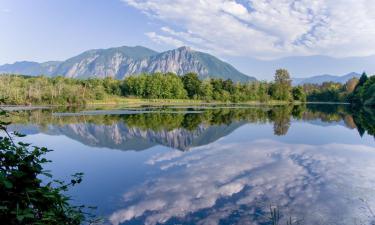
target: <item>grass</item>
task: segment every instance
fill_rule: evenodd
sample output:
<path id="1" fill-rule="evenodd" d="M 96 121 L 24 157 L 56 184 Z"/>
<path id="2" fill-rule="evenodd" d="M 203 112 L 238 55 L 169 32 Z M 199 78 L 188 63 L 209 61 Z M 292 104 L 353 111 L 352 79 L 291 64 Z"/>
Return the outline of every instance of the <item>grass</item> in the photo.
<path id="1" fill-rule="evenodd" d="M 137 106 L 148 105 L 157 106 L 180 105 L 215 105 L 222 104 L 235 105 L 239 104 L 242 105 L 281 105 L 290 104 L 290 102 L 284 101 L 271 100 L 266 102 L 256 101 L 239 102 L 237 103 L 233 102 L 211 101 L 198 100 L 186 99 L 147 99 L 135 98 L 115 97 L 111 97 L 103 100 L 99 100 L 89 101 L 88 100 L 87 105 L 118 105 Z M 293 104 L 301 104 L 301 102 L 293 102 Z"/>

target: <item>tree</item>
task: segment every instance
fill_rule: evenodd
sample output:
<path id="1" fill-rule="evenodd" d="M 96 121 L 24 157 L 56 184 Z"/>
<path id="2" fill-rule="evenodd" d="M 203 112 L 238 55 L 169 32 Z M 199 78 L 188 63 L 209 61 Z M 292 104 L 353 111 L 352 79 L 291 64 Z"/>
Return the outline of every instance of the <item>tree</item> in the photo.
<path id="1" fill-rule="evenodd" d="M 226 79 L 228 80 L 223 81 L 223 89 L 231 94 L 233 94 L 235 91 L 235 87 L 233 81 L 230 79 Z"/>
<path id="2" fill-rule="evenodd" d="M 362 88 L 363 90 L 362 99 L 363 105 L 370 106 L 375 106 L 375 76 L 371 76 L 371 77 L 367 79 L 367 80 L 363 86 Z"/>
<path id="3" fill-rule="evenodd" d="M 182 80 L 184 87 L 187 92 L 189 98 L 196 98 L 199 94 L 200 92 L 201 82 L 199 79 L 197 74 L 195 73 L 188 73 L 183 76 L 182 75 Z"/>
<path id="4" fill-rule="evenodd" d="M 352 93 L 355 89 L 359 82 L 359 79 L 358 79 L 354 77 L 352 78 L 346 82 L 345 86 L 347 93 Z"/>
<path id="5" fill-rule="evenodd" d="M 275 84 L 273 93 L 273 97 L 278 100 L 280 100 L 289 101 L 291 98 L 291 81 L 289 73 L 286 69 L 277 69 L 275 75 L 274 80 Z"/>
<path id="6" fill-rule="evenodd" d="M 0 136 L 0 216 L 2 224 L 51 224 L 56 225 L 60 224 L 75 225 L 82 224 L 87 219 L 87 215 L 92 215 L 85 212 L 86 206 L 72 206 L 70 202 L 70 197 L 64 194 L 70 187 L 80 183 L 82 180 L 82 173 L 78 173 L 72 176 L 71 181 L 67 183 L 62 181 L 52 179 L 52 175 L 42 168 L 44 164 L 50 162 L 43 156 L 51 150 L 44 147 L 30 147 L 30 144 L 21 142 L 16 143 L 12 136 L 8 133 L 7 128 L 8 122 L 0 121 L 0 129 L 5 136 Z M 14 131 L 13 135 L 19 138 L 24 136 Z M 6 116 L 6 112 L 0 109 L 0 116 Z M 45 178 L 43 183 L 41 177 Z"/>
<path id="7" fill-rule="evenodd" d="M 360 78 L 353 92 L 347 98 L 350 103 L 355 106 L 356 105 L 375 105 L 375 80 L 374 76 L 368 78 L 366 73 L 363 73 Z"/>
<path id="8" fill-rule="evenodd" d="M 200 97 L 201 99 L 209 101 L 212 100 L 213 96 L 213 88 L 209 79 L 204 80 L 201 84 L 200 91 Z"/>
<path id="9" fill-rule="evenodd" d="M 180 77 L 175 74 L 171 73 L 169 73 L 165 75 L 165 78 L 163 82 L 164 89 L 168 98 L 177 99 L 183 99 L 187 98 L 187 92 L 184 88 L 184 86 Z"/>
<path id="10" fill-rule="evenodd" d="M 368 77 L 366 73 L 364 72 L 363 72 L 360 78 L 357 86 L 361 87 L 362 85 L 363 87 L 364 83 L 368 80 Z"/>
<path id="11" fill-rule="evenodd" d="M 306 100 L 306 94 L 304 92 L 303 88 L 300 86 L 296 87 L 294 87 L 292 88 L 292 92 L 293 100 L 298 101 L 305 102 Z"/>

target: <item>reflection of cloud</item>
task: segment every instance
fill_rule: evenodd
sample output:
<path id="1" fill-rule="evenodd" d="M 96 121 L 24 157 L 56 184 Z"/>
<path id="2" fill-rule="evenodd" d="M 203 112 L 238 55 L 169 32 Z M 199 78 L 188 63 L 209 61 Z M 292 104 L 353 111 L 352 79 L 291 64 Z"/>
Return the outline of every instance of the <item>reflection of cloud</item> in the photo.
<path id="1" fill-rule="evenodd" d="M 354 217 L 362 216 L 364 209 L 359 208 L 360 203 L 359 197 L 369 198 L 373 204 L 374 197 L 365 195 L 375 193 L 375 148 L 357 145 L 332 144 L 319 146 L 285 144 L 266 140 L 247 143 L 221 144 L 216 143 L 198 148 L 183 154 L 172 151 L 152 158 L 149 163 L 164 169 L 160 171 L 160 175 L 152 178 L 140 186 L 124 195 L 124 200 L 127 207 L 112 214 L 110 220 L 114 225 L 142 216 L 145 224 L 151 224 L 164 223 L 171 219 L 182 219 L 196 223 L 198 215 L 205 215 L 199 220 L 199 224 L 216 224 L 222 219 L 237 215 L 239 224 L 255 224 L 255 211 L 265 213 L 268 208 L 263 203 L 270 202 L 277 203 L 286 214 L 305 218 L 307 224 L 316 224 L 332 222 L 343 224 L 352 223 Z"/>
<path id="2" fill-rule="evenodd" d="M 168 152 L 168 154 L 163 154 L 157 155 L 153 157 L 149 160 L 148 159 L 147 164 L 153 165 L 158 162 L 164 161 L 171 160 L 175 158 L 180 157 L 183 153 L 180 151 L 170 151 L 172 152 Z"/>

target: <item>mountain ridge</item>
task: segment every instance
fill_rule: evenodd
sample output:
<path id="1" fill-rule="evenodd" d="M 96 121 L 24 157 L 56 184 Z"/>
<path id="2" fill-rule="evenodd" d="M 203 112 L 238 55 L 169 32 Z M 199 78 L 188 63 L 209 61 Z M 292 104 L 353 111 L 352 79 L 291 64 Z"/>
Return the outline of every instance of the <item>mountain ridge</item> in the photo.
<path id="1" fill-rule="evenodd" d="M 268 80 L 272 80 L 276 69 L 283 68 L 288 70 L 292 77 L 310 77 L 313 75 L 328 74 L 337 75 L 346 74 L 353 71 L 362 73 L 364 71 L 369 74 L 375 74 L 375 55 L 344 57 L 335 57 L 323 55 L 312 55 L 308 56 L 291 56 L 273 59 L 259 59 L 251 57 L 235 57 L 230 60 L 237 68 L 246 73 L 255 75 L 256 77 Z"/>
<path id="2" fill-rule="evenodd" d="M 359 78 L 361 75 L 361 74 L 354 72 L 350 72 L 352 73 L 345 74 L 340 76 L 328 74 L 317 75 L 309 77 L 303 78 L 292 78 L 292 85 L 294 86 L 306 84 L 321 84 L 325 82 L 334 82 L 344 84 L 349 80 L 355 77 L 355 78 Z"/>
<path id="3" fill-rule="evenodd" d="M 130 46 L 123 46 L 119 47 L 102 49 L 91 49 L 63 61 L 52 61 L 41 63 L 26 61 L 17 62 L 12 64 L 8 64 L 0 65 L 0 73 L 14 73 L 26 75 L 40 75 L 55 76 L 60 75 L 72 78 L 85 78 L 96 77 L 100 78 L 109 77 L 120 79 L 131 75 L 135 75 L 143 73 L 151 73 L 160 72 L 165 73 L 170 72 L 182 75 L 191 72 L 196 72 L 201 79 L 209 78 L 217 78 L 230 79 L 243 82 L 256 80 L 254 77 L 248 76 L 240 72 L 234 67 L 210 54 L 193 50 L 189 47 L 184 46 L 179 48 L 163 52 L 158 52 L 148 48 L 140 46 L 128 47 Z"/>

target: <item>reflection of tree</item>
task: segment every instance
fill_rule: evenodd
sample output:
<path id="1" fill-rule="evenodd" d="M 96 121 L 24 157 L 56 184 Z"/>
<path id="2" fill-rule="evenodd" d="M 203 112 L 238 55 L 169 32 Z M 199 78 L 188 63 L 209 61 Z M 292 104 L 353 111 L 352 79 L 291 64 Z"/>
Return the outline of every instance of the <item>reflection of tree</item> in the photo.
<path id="1" fill-rule="evenodd" d="M 357 127 L 354 121 L 353 116 L 348 114 L 349 115 L 345 115 L 343 119 L 345 124 L 348 128 L 354 129 L 357 128 Z"/>
<path id="2" fill-rule="evenodd" d="M 280 136 L 284 135 L 287 133 L 290 126 L 290 119 L 292 108 L 293 107 L 287 106 L 277 106 L 279 107 L 274 107 L 270 112 L 270 118 L 274 123 L 274 134 Z"/>
<path id="3" fill-rule="evenodd" d="M 101 114 L 95 115 L 86 114 L 84 115 L 79 113 L 85 109 L 44 109 L 27 111 L 23 111 L 16 113 L 12 113 L 12 121 L 16 124 L 35 124 L 44 130 L 48 130 L 49 125 L 57 125 L 61 126 L 66 125 L 77 124 L 112 125 L 122 123 L 130 127 L 144 130 L 163 131 L 161 130 L 170 131 L 176 129 L 181 128 L 191 131 L 198 129 L 202 125 L 206 126 L 221 125 L 229 125 L 235 122 L 262 123 L 273 122 L 275 135 L 286 135 L 291 124 L 291 117 L 295 119 L 308 121 L 313 120 L 320 120 L 325 123 L 335 123 L 343 121 L 346 127 L 353 129 L 356 127 L 362 136 L 366 131 L 371 135 L 375 135 L 375 110 L 370 108 L 352 109 L 344 105 L 304 105 L 290 105 L 267 107 L 219 108 L 206 109 L 199 112 L 186 112 L 185 109 L 160 109 L 143 113 L 115 115 L 105 115 Z M 62 112 L 77 112 L 77 115 L 69 116 L 55 116 L 54 111 Z"/>
<path id="4" fill-rule="evenodd" d="M 342 111 L 345 111 L 346 107 L 344 105 L 334 104 L 311 104 L 307 105 L 307 107 L 310 112 L 320 112 L 326 114 L 335 114 Z"/>
<path id="5" fill-rule="evenodd" d="M 344 105 L 330 104 L 329 105 L 325 104 L 314 104 L 310 105 L 307 105 L 307 110 L 303 114 L 303 120 L 314 120 L 319 119 L 324 122 L 330 123 L 335 122 L 339 122 L 343 120 L 344 120 L 346 126 L 350 128 L 353 128 L 353 124 L 350 124 L 350 120 L 351 114 L 349 110 L 348 106 Z"/>
<path id="6" fill-rule="evenodd" d="M 373 108 L 361 107 L 363 108 L 356 109 L 352 109 L 353 111 L 353 119 L 358 131 L 361 137 L 367 131 L 368 134 L 374 136 L 375 134 L 375 109 Z"/>
<path id="7" fill-rule="evenodd" d="M 189 113 L 184 115 L 184 118 L 181 125 L 186 129 L 191 131 L 196 129 L 202 122 L 202 116 L 198 114 L 194 113 Z"/>
<path id="8" fill-rule="evenodd" d="M 298 105 L 294 105 L 292 109 L 292 114 L 293 118 L 297 119 L 301 119 L 303 118 L 303 114 L 306 110 L 306 105 L 304 104 L 300 104 Z"/>

